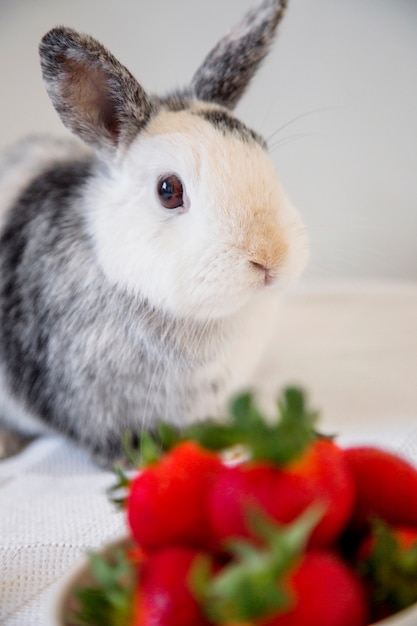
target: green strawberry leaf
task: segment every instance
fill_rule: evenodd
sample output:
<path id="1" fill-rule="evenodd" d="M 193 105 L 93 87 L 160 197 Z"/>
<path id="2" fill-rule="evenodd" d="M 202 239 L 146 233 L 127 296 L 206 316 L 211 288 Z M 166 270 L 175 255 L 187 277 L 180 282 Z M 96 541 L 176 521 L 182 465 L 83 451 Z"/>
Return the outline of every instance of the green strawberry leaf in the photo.
<path id="1" fill-rule="evenodd" d="M 208 557 L 197 559 L 191 572 L 190 582 L 191 588 L 210 621 L 215 624 L 250 621 L 262 618 L 273 612 L 285 612 L 292 604 L 293 600 L 291 591 L 288 587 L 287 580 L 288 575 L 302 556 L 309 536 L 322 515 L 322 508 L 312 507 L 289 525 L 279 525 L 272 521 L 258 509 L 251 512 L 251 523 L 256 534 L 263 541 L 264 547 L 257 546 L 246 540 L 234 540 L 227 542 L 226 547 L 233 560 L 213 577 Z"/>
<path id="2" fill-rule="evenodd" d="M 194 440 L 207 449 L 214 451 L 221 451 L 238 446 L 243 447 L 253 460 L 261 460 L 284 466 L 302 454 L 309 444 L 319 437 L 315 428 L 319 413 L 308 408 L 304 391 L 295 387 L 287 387 L 277 401 L 277 414 L 272 421 L 267 421 L 257 405 L 253 392 L 241 393 L 230 402 L 229 413 L 223 422 L 210 419 L 190 425 L 181 431 L 174 426 L 161 422 L 153 433 L 142 433 L 138 442 L 134 443 L 131 434 L 126 434 L 123 439 L 122 446 L 126 456 L 133 467 L 140 468 L 157 462 L 164 453 L 185 440 Z"/>
<path id="3" fill-rule="evenodd" d="M 136 582 L 136 578 L 133 567 L 128 561 L 123 550 L 119 549 L 113 553 L 111 559 L 97 554 L 90 554 L 90 571 L 97 584 L 86 588 L 76 590 L 75 595 L 79 606 L 69 620 L 75 626 L 129 626 L 133 601 L 133 594 Z"/>
<path id="4" fill-rule="evenodd" d="M 115 484 L 108 488 L 106 491 L 108 497 L 113 504 L 115 504 L 118 509 L 124 509 L 126 501 L 127 496 L 127 492 L 129 488 L 130 484 L 130 480 L 125 472 L 122 468 L 115 466 L 113 470 L 116 476 L 116 480 Z"/>
<path id="5" fill-rule="evenodd" d="M 374 539 L 374 545 L 368 558 L 359 565 L 359 572 L 370 582 L 371 592 L 371 603 L 377 610 L 379 606 L 388 607 L 389 613 L 397 612 L 417 602 L 417 541 L 410 547 L 402 546 L 393 529 L 383 521 L 377 519 L 372 522 L 372 535 Z"/>
<path id="6" fill-rule="evenodd" d="M 229 419 L 222 423 L 210 420 L 190 426 L 183 432 L 183 439 L 192 439 L 211 450 L 222 450 L 242 444 L 253 460 L 261 460 L 270 462 L 280 466 L 284 466 L 302 454 L 309 444 L 313 442 L 317 437 L 315 426 L 318 417 L 318 413 L 307 408 L 305 394 L 301 389 L 290 387 L 285 389 L 277 404 L 277 419 L 270 424 L 266 421 L 256 404 L 253 394 L 249 392 L 237 396 L 231 404 Z"/>

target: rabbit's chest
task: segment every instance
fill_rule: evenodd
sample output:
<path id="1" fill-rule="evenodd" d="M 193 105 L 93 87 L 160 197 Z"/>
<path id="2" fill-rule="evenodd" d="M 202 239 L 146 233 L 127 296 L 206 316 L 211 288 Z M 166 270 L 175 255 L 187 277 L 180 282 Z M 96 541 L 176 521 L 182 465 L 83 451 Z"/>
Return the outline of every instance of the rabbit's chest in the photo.
<path id="1" fill-rule="evenodd" d="M 261 366 L 278 328 L 278 319 L 281 302 L 280 294 L 276 291 L 258 297 L 246 307 L 225 334 L 215 358 L 196 368 L 191 374 L 191 382 L 190 386 L 193 391 L 193 399 L 188 420 L 193 421 L 203 419 L 207 417 L 221 417 L 225 415 L 230 401 L 233 396 L 246 389 L 253 388 L 257 370 Z"/>

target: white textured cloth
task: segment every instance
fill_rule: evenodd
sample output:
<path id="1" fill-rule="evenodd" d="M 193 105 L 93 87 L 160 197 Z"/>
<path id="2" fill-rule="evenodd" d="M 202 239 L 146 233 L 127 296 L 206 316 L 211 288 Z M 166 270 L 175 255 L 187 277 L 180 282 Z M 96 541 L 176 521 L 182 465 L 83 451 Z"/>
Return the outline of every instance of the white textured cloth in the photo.
<path id="1" fill-rule="evenodd" d="M 339 432 L 341 443 L 358 442 L 376 443 L 397 451 L 417 462 L 417 284 L 383 284 L 306 290 L 289 298 L 278 327 L 277 339 L 261 376 L 264 384 L 268 379 L 272 388 L 295 380 L 310 390 L 315 405 L 323 408 L 325 432 Z M 125 533 L 125 519 L 108 501 L 104 491 L 115 482 L 112 474 L 97 469 L 85 454 L 58 437 L 46 437 L 33 443 L 19 455 L 0 463 L 0 623 L 9 626 L 46 626 L 51 595 L 61 585 L 69 569 L 89 549 L 95 548 Z"/>
<path id="2" fill-rule="evenodd" d="M 111 473 L 100 471 L 90 462 L 87 456 L 59 437 L 45 437 L 33 443 L 19 455 L 0 464 L 0 623 L 9 626 L 46 626 L 52 588 L 59 585 L 70 567 L 87 551 L 124 533 L 124 518 L 108 500 L 104 491 L 116 481 Z"/>

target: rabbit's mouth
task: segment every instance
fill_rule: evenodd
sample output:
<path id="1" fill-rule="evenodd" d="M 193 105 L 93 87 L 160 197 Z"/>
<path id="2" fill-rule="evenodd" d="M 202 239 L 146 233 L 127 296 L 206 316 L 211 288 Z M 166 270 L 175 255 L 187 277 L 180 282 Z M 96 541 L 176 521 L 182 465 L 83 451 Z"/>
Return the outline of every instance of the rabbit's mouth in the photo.
<path id="1" fill-rule="evenodd" d="M 271 286 L 276 284 L 277 277 L 273 274 L 266 270 L 265 272 L 264 281 L 264 285 L 267 286 Z"/>

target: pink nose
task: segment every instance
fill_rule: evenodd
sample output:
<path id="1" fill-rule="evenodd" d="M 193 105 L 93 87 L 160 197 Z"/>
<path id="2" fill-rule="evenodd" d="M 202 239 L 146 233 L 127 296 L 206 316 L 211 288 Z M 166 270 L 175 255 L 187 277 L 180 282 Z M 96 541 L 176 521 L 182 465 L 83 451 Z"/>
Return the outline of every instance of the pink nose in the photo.
<path id="1" fill-rule="evenodd" d="M 271 269 L 259 263 L 252 261 L 251 262 L 252 266 L 256 268 L 259 272 L 260 271 L 264 273 L 264 283 L 265 285 L 269 285 L 273 283 L 275 279 L 271 272 Z"/>

